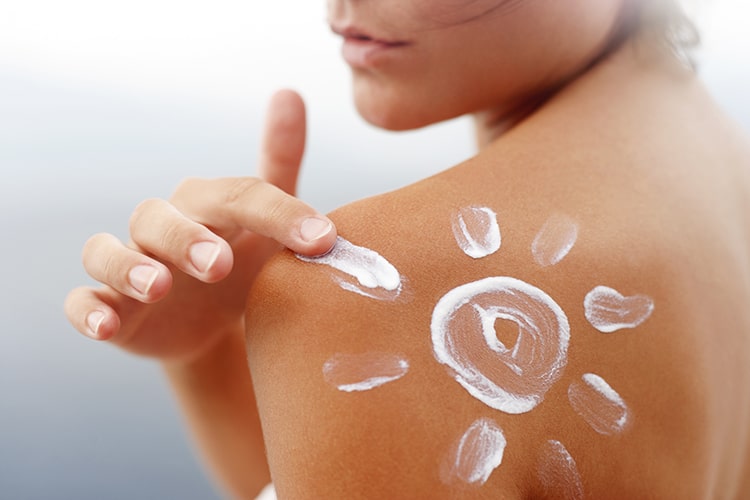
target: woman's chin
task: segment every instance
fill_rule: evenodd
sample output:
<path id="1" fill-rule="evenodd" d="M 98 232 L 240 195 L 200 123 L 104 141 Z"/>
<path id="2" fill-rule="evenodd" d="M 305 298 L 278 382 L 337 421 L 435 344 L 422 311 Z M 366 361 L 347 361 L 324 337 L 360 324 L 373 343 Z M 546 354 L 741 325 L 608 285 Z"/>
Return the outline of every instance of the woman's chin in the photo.
<path id="1" fill-rule="evenodd" d="M 450 117 L 441 117 L 433 111 L 417 105 L 412 101 L 385 99 L 364 99 L 355 97 L 355 106 L 360 116 L 367 122 L 375 127 L 390 131 L 404 131 L 422 128 L 447 119 Z"/>

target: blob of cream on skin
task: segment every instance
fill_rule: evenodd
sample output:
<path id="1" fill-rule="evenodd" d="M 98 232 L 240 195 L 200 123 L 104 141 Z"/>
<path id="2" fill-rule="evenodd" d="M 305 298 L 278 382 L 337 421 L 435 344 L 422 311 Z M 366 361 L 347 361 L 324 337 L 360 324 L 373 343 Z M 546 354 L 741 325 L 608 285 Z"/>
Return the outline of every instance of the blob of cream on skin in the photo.
<path id="1" fill-rule="evenodd" d="M 643 295 L 637 295 L 629 297 L 625 297 L 616 290 L 605 286 L 597 286 L 587 294 L 584 300 L 585 315 L 590 324 L 603 333 L 611 333 L 624 328 L 635 328 L 649 318 L 654 309 L 654 302 L 650 297 Z"/>
<path id="2" fill-rule="evenodd" d="M 460 209 L 452 218 L 452 229 L 457 243 L 466 255 L 476 259 L 488 256 L 496 252 L 501 247 L 501 235 L 495 212 L 489 208 L 472 206 Z"/>
<path id="3" fill-rule="evenodd" d="M 363 353 L 361 354 L 336 354 L 325 362 L 322 369 L 324 378 L 327 383 L 344 392 L 357 392 L 370 390 L 401 378 L 408 372 L 409 363 L 403 356 L 394 354 L 374 353 Z"/>
<path id="4" fill-rule="evenodd" d="M 451 451 L 441 467 L 441 479 L 448 485 L 457 479 L 468 484 L 480 486 L 486 483 L 492 473 L 502 462 L 506 443 L 506 439 L 500 427 L 494 422 L 487 418 L 481 418 L 472 423 Z"/>
<path id="5" fill-rule="evenodd" d="M 582 380 L 571 384 L 568 390 L 569 401 L 574 410 L 598 433 L 608 435 L 621 432 L 629 422 L 629 409 L 620 395 L 601 377 L 592 373 L 582 375 Z"/>
<path id="6" fill-rule="evenodd" d="M 584 492 L 581 480 L 575 461 L 562 443 L 555 440 L 549 440 L 542 448 L 537 465 L 537 473 L 540 480 L 548 497 L 564 500 L 580 500 L 584 498 Z"/>
<path id="7" fill-rule="evenodd" d="M 532 244 L 532 254 L 536 262 L 543 267 L 553 266 L 566 257 L 577 241 L 578 233 L 578 226 L 572 219 L 564 215 L 557 214 L 550 217 L 542 227 L 536 236 Z"/>
<path id="8" fill-rule="evenodd" d="M 273 484 L 268 484 L 259 494 L 255 500 L 277 500 L 277 496 Z"/>
<path id="9" fill-rule="evenodd" d="M 528 413 L 539 404 L 550 387 L 559 379 L 566 364 L 570 332 L 568 320 L 560 306 L 543 291 L 518 279 L 507 277 L 491 277 L 460 286 L 450 291 L 439 300 L 433 311 L 431 329 L 434 357 L 442 364 L 446 365 L 456 381 L 473 396 L 491 407 L 510 414 Z M 497 337 L 495 326 L 496 320 L 507 320 L 518 325 L 518 336 L 514 345 L 507 346 Z"/>
<path id="10" fill-rule="evenodd" d="M 399 296 L 402 290 L 402 277 L 396 268 L 382 256 L 373 250 L 353 244 L 347 240 L 339 236 L 331 250 L 323 256 L 309 257 L 296 254 L 297 258 L 305 262 L 328 265 L 344 274 L 334 276 L 334 280 L 344 289 L 371 298 L 379 300 L 394 300 Z"/>

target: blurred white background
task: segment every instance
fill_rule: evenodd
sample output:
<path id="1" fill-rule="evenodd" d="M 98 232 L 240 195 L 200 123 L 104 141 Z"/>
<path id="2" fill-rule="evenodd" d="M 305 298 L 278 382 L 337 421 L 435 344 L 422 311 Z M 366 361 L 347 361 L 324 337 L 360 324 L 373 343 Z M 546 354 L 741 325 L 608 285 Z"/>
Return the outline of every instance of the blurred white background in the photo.
<path id="1" fill-rule="evenodd" d="M 309 104 L 309 142 L 300 195 L 324 212 L 361 197 L 402 186 L 455 164 L 473 153 L 470 123 L 463 119 L 416 132 L 393 134 L 369 128 L 357 116 L 351 104 L 348 70 L 339 57 L 339 42 L 326 28 L 323 0 L 278 0 L 254 3 L 236 0 L 132 0 L 126 3 L 103 0 L 5 0 L 0 7 L 0 217 L 3 286 L 0 290 L 0 317 L 5 330 L 0 333 L 0 497 L 12 499 L 74 498 L 79 499 L 218 498 L 191 453 L 170 394 L 155 364 L 131 357 L 77 335 L 62 317 L 62 302 L 69 287 L 88 282 L 80 266 L 79 250 L 88 236 L 103 229 L 125 238 L 129 213 L 140 200 L 152 196 L 167 197 L 178 181 L 187 175 L 228 176 L 253 174 L 265 101 L 279 86 L 299 89 Z M 746 28 L 750 7 L 742 0 L 718 0 L 698 5 L 697 17 L 705 39 L 699 58 L 703 78 L 729 113 L 750 129 L 750 35 Z"/>

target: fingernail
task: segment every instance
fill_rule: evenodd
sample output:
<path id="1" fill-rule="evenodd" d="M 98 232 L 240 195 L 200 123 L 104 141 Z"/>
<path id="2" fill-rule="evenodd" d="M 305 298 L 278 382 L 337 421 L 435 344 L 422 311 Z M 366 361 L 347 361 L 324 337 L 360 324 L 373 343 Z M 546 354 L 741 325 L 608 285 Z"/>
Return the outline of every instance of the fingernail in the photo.
<path id="1" fill-rule="evenodd" d="M 129 272 L 128 276 L 131 286 L 140 293 L 144 295 L 147 295 L 157 278 L 159 273 L 157 269 L 149 265 L 139 265 L 132 268 Z"/>
<path id="2" fill-rule="evenodd" d="M 96 310 L 88 314 L 86 321 L 87 325 L 94 336 L 96 337 L 100 336 L 98 331 L 106 316 L 104 312 Z"/>
<path id="3" fill-rule="evenodd" d="M 198 272 L 205 273 L 211 268 L 218 258 L 220 253 L 220 247 L 215 243 L 206 241 L 193 244 L 190 248 L 189 252 L 191 262 Z"/>
<path id="4" fill-rule="evenodd" d="M 315 217 L 311 217 L 303 221 L 300 227 L 300 235 L 303 240 L 307 242 L 311 242 L 321 238 L 330 232 L 333 226 L 331 222 L 326 220 Z"/>

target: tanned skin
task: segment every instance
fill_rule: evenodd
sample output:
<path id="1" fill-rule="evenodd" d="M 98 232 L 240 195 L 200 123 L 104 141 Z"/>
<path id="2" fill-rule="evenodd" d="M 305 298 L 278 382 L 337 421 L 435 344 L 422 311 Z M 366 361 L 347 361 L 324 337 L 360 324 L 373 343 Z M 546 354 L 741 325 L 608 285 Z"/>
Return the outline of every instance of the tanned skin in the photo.
<path id="1" fill-rule="evenodd" d="M 257 177 L 185 181 L 169 200 L 148 200 L 135 209 L 128 243 L 102 233 L 92 238 L 84 249 L 84 267 L 103 287 L 74 289 L 65 305 L 70 321 L 84 334 L 162 362 L 204 459 L 225 491 L 235 498 L 252 498 L 271 480 L 281 498 L 568 498 L 563 485 L 546 485 L 538 475 L 540 453 L 548 439 L 562 442 L 575 461 L 586 498 L 744 498 L 750 495 L 750 224 L 750 147 L 742 132 L 713 104 L 696 75 L 639 24 L 640 0 L 328 0 L 329 25 L 346 43 L 379 43 L 399 48 L 381 55 L 349 56 L 356 107 L 366 121 L 389 130 L 413 129 L 465 114 L 474 115 L 479 152 L 467 161 L 414 185 L 346 206 L 325 217 L 293 197 L 306 137 L 304 107 L 298 95 L 285 91 L 273 98 Z M 533 411 L 516 416 L 492 409 L 466 392 L 434 358 L 429 325 L 436 302 L 454 287 L 491 276 L 511 276 L 542 289 L 563 308 L 571 326 L 571 338 L 564 372 Z M 328 267 L 300 261 L 293 253 L 315 256 L 331 249 L 337 234 L 383 255 L 406 277 L 403 297 L 393 302 L 375 301 L 339 288 Z M 445 480 L 440 471 L 452 446 L 473 421 L 491 418 L 508 438 L 503 461 L 482 487 Z M 363 393 L 344 393 L 326 383 L 321 368 L 335 353 L 394 352 L 409 358 L 410 369 L 402 379 Z M 586 372 L 602 376 L 622 397 L 631 411 L 627 426 L 615 435 L 598 434 L 571 408 L 566 390 Z M 628 295 L 647 294 L 655 303 L 654 313 L 639 327 L 604 335 L 586 321 L 583 305 L 585 294 L 602 284 Z M 449 223 L 453 213 L 468 205 L 488 206 L 497 213 L 503 237 L 500 251 L 482 259 L 468 258 L 457 246 Z M 545 220 L 557 213 L 571 218 L 578 226 L 578 240 L 568 255 L 555 266 L 541 268 L 531 256 L 531 243 Z"/>

